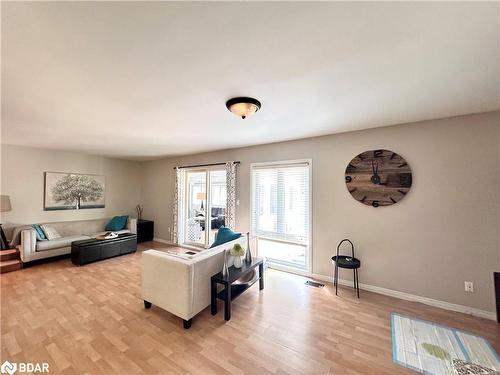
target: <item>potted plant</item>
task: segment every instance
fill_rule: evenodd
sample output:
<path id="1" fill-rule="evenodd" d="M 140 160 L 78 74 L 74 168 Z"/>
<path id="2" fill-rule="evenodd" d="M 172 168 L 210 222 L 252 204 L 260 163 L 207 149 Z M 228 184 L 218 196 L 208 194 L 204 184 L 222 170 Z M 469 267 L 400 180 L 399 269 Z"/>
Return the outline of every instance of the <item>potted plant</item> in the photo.
<path id="1" fill-rule="evenodd" d="M 234 258 L 234 264 L 233 264 L 235 268 L 241 268 L 242 266 L 242 258 L 245 254 L 245 250 L 241 245 L 237 243 L 230 249 L 230 253 Z"/>

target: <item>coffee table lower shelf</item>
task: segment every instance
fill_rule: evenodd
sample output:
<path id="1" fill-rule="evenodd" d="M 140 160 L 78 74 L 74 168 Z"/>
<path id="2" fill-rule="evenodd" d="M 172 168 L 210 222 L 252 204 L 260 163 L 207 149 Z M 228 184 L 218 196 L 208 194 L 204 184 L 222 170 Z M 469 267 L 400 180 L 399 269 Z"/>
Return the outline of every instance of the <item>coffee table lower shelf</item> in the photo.
<path id="1" fill-rule="evenodd" d="M 233 266 L 229 268 L 229 276 L 224 277 L 219 273 L 211 277 L 211 315 L 217 315 L 217 299 L 224 301 L 224 317 L 226 321 L 229 321 L 231 316 L 231 301 L 238 297 L 252 286 L 258 281 L 260 290 L 264 289 L 264 275 L 263 258 L 254 258 L 251 263 L 243 263 L 242 269 L 238 269 Z M 239 279 L 258 267 L 259 271 L 258 278 L 249 283 L 241 284 L 233 284 Z M 223 285 L 224 289 L 217 293 L 217 284 Z"/>

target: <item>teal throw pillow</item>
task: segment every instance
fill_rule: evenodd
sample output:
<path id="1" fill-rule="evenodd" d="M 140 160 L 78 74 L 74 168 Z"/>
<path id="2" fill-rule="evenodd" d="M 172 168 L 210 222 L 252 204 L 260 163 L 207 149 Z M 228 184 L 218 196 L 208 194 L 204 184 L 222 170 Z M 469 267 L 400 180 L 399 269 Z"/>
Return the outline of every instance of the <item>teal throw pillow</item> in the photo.
<path id="1" fill-rule="evenodd" d="M 116 216 L 112 218 L 110 222 L 106 225 L 105 230 L 108 231 L 118 231 L 123 229 L 126 228 L 128 220 L 128 215 L 124 215 L 126 216 Z"/>
<path id="2" fill-rule="evenodd" d="M 241 233 L 237 232 L 235 232 L 231 229 L 227 227 L 221 226 L 218 231 L 217 236 L 214 242 L 210 247 L 211 248 L 218 246 L 225 243 L 229 242 L 238 238 L 241 237 Z"/>
<path id="3" fill-rule="evenodd" d="M 36 224 L 32 225 L 32 226 L 35 231 L 36 237 L 36 239 L 39 241 L 45 240 L 47 239 L 44 232 L 39 224 Z"/>

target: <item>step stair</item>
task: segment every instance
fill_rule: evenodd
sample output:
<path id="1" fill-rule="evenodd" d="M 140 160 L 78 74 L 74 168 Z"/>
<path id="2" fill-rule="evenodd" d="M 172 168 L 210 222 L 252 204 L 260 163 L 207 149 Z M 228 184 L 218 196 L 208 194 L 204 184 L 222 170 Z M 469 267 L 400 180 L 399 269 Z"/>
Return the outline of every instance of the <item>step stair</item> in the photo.
<path id="1" fill-rule="evenodd" d="M 16 259 L 20 259 L 19 252 L 19 250 L 15 249 L 10 249 L 6 250 L 1 250 L 0 253 L 0 261 L 4 261 Z"/>
<path id="2" fill-rule="evenodd" d="M 5 250 L 0 250 L 0 273 L 5 273 L 14 271 L 18 270 L 22 268 L 22 263 L 20 259 L 20 254 L 19 250 L 15 249 L 9 249 Z"/>

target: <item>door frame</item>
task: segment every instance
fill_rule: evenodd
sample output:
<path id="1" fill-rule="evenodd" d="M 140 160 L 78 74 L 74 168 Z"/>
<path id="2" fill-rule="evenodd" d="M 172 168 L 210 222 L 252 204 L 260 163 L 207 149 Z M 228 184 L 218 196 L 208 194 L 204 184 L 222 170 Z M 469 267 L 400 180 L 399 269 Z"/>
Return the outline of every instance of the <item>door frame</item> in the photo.
<path id="1" fill-rule="evenodd" d="M 201 167 L 186 168 L 184 171 L 185 175 L 183 183 L 182 206 L 182 211 L 183 213 L 181 221 L 182 223 L 184 236 L 181 240 L 180 246 L 198 250 L 202 249 L 206 249 L 210 247 L 211 223 L 211 218 L 209 215 L 207 221 L 207 213 L 211 213 L 212 204 L 211 197 L 211 171 L 226 171 L 226 169 L 219 166 L 199 166 Z M 187 176 L 189 172 L 204 172 L 206 180 L 205 181 L 206 187 L 205 194 L 206 192 L 205 207 L 205 228 L 204 235 L 205 239 L 203 244 L 194 242 L 186 241 L 187 223 L 189 207 L 188 206 L 188 180 Z M 226 198 L 226 207 L 227 205 L 227 196 Z"/>

